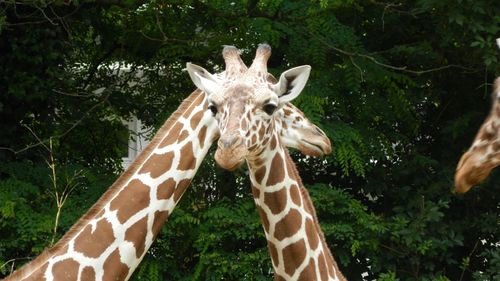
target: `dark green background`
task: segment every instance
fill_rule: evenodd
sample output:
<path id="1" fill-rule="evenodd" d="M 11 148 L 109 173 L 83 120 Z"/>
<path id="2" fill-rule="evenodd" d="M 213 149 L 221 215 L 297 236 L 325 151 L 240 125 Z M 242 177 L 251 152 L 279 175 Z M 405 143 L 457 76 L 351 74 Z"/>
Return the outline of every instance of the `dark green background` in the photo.
<path id="1" fill-rule="evenodd" d="M 465 196 L 452 195 L 454 169 L 461 154 L 468 146 L 489 110 L 491 83 L 500 72 L 499 51 L 493 40 L 500 34 L 500 7 L 495 0 L 342 1 L 338 0 L 304 1 L 112 1 L 21 1 L 8 0 L 0 2 L 0 270 L 1 277 L 38 255 L 51 241 L 57 207 L 52 192 L 49 152 L 41 143 L 51 139 L 59 192 L 74 178 L 74 189 L 63 208 L 56 237 L 60 237 L 99 197 L 117 176 L 127 143 L 121 119 L 136 115 L 148 125 L 158 128 L 194 87 L 182 69 L 186 62 L 193 62 L 215 72 L 222 68 L 221 45 L 233 44 L 242 49 L 245 62 L 250 63 L 256 44 L 267 41 L 274 49 L 268 67 L 275 76 L 294 65 L 311 64 L 312 74 L 304 92 L 294 103 L 328 134 L 333 144 L 333 153 L 323 159 L 306 158 L 292 151 L 304 182 L 310 191 L 329 245 L 348 280 L 381 280 L 500 280 L 500 221 L 499 216 L 500 188 L 498 172 Z M 244 168 L 232 174 L 216 167 L 210 153 L 195 180 L 134 275 L 132 280 L 272 280 L 272 269 L 262 228 L 250 194 L 249 183 Z M 130 88 L 127 83 L 136 80 L 133 75 L 115 75 L 106 67 L 118 63 L 145 70 L 148 79 Z M 74 174 L 81 171 L 85 176 L 75 178 Z M 105 86 L 101 94 L 91 92 Z"/>

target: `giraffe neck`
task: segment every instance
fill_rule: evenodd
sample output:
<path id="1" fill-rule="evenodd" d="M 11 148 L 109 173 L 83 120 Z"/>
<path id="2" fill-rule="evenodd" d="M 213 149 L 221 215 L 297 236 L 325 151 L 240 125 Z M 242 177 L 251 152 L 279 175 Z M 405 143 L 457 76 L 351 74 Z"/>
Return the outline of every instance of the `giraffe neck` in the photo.
<path id="1" fill-rule="evenodd" d="M 304 187 L 295 166 L 286 149 L 280 144 L 276 135 L 271 138 L 269 148 L 257 159 L 251 159 L 247 160 L 249 167 L 253 196 L 262 220 L 275 273 L 275 280 L 345 280 L 339 269 L 328 248 L 316 217 L 316 213 L 308 193 Z"/>
<path id="2" fill-rule="evenodd" d="M 206 109 L 207 105 L 205 94 L 198 90 L 188 97 L 162 127 L 152 141 L 131 166 L 110 188 L 99 200 L 70 230 L 53 248 L 47 250 L 36 259 L 4 280 L 103 280 L 127 280 L 138 265 L 186 189 L 215 138 L 218 131 L 211 115 Z"/>

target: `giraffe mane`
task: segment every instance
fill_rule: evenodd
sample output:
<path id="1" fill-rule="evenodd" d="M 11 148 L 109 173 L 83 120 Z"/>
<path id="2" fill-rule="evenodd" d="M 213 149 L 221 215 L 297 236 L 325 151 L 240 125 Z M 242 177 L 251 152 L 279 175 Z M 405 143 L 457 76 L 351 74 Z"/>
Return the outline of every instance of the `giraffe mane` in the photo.
<path id="1" fill-rule="evenodd" d="M 137 171 L 142 163 L 146 161 L 155 148 L 170 130 L 179 118 L 192 104 L 199 96 L 203 92 L 197 89 L 188 96 L 181 104 L 178 108 L 167 120 L 158 131 L 152 140 L 133 162 L 127 170 L 119 176 L 119 177 L 104 193 L 99 199 L 63 236 L 54 246 L 43 251 L 40 255 L 30 262 L 24 265 L 19 269 L 13 272 L 3 280 L 5 281 L 12 280 L 16 280 L 27 277 L 36 270 L 45 264 L 46 260 L 51 257 L 66 246 L 69 241 L 73 239 L 90 220 L 94 218 L 117 193 L 120 189 Z"/>

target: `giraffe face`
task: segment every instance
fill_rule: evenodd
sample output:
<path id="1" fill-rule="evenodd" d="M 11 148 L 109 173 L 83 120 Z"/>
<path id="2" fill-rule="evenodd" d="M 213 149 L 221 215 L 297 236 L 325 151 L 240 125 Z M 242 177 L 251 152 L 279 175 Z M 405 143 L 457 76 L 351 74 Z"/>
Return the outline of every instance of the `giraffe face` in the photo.
<path id="1" fill-rule="evenodd" d="M 315 125 L 298 109 L 291 104 L 288 103 L 275 113 L 279 116 L 276 119 L 277 130 L 280 134 L 281 140 L 284 145 L 288 147 L 292 147 L 297 149 L 302 153 L 306 155 L 317 157 L 331 153 L 332 150 L 330 141 L 328 137 L 320 128 Z"/>
<path id="2" fill-rule="evenodd" d="M 253 63 L 249 69 L 243 68 L 236 72 L 232 67 L 231 75 L 227 75 L 221 80 L 204 69 L 188 63 L 187 69 L 195 85 L 207 93 L 209 98 L 209 108 L 218 122 L 220 133 L 215 159 L 220 166 L 226 169 L 233 170 L 243 163 L 247 159 L 258 156 L 269 147 L 274 136 L 277 142 L 280 134 L 277 130 L 277 122 L 283 128 L 284 122 L 275 121 L 281 117 L 277 112 L 283 109 L 284 105 L 299 95 L 308 79 L 310 71 L 310 66 L 302 66 L 291 69 L 283 73 L 277 83 L 268 82 L 267 60 L 270 55 L 270 47 L 266 45 L 260 45 Z M 326 135 L 314 125 L 310 124 L 315 132 L 308 142 L 302 144 L 289 140 L 296 146 L 309 148 L 309 150 L 304 149 L 308 154 L 319 155 L 330 150 L 330 144 Z M 294 132 L 299 132 L 304 128 L 296 127 Z"/>
<path id="3" fill-rule="evenodd" d="M 492 170 L 500 164 L 500 77 L 495 80 L 495 89 L 492 96 L 493 104 L 490 114 L 481 127 L 472 145 L 467 152 L 463 154 L 457 166 L 455 177 L 455 188 L 458 193 L 465 193 L 473 186 L 478 184 L 488 177 Z"/>
<path id="4" fill-rule="evenodd" d="M 244 82 L 238 82 L 226 89 L 220 94 L 214 94 L 209 97 L 209 108 L 216 108 L 215 118 L 217 119 L 221 135 L 218 142 L 218 148 L 215 155 L 216 162 L 224 168 L 232 170 L 242 164 L 246 158 L 255 156 L 261 153 L 269 142 L 272 136 L 275 132 L 275 126 L 276 110 L 280 105 L 278 96 L 265 85 L 251 84 Z"/>

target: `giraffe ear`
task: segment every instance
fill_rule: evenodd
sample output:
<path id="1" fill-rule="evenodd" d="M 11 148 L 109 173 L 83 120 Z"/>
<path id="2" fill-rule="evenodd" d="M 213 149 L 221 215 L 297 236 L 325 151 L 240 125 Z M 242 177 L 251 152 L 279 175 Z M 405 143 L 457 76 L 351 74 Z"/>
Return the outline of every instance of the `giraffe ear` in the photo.
<path id="1" fill-rule="evenodd" d="M 187 63 L 186 68 L 193 83 L 201 90 L 205 92 L 210 95 L 219 91 L 220 89 L 220 85 L 218 79 L 213 75 L 209 72 L 203 68 L 195 64 Z"/>
<path id="2" fill-rule="evenodd" d="M 279 97 L 281 105 L 296 98 L 301 92 L 305 86 L 309 77 L 311 68 L 308 64 L 290 69 L 282 73 L 280 77 L 278 82 L 272 86 L 273 89 Z"/>

